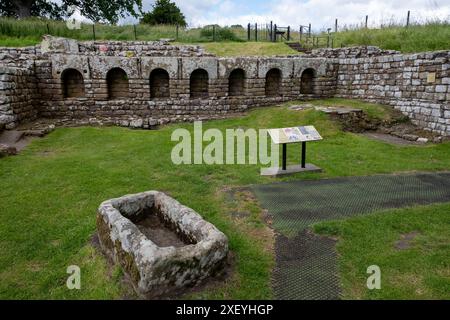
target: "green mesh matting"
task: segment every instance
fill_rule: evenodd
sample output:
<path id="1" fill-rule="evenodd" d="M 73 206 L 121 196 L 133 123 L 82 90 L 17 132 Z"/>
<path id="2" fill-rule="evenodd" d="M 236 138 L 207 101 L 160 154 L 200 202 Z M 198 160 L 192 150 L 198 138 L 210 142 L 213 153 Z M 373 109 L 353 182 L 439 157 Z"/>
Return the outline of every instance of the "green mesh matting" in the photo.
<path id="1" fill-rule="evenodd" d="M 319 221 L 340 219 L 387 209 L 450 201 L 450 172 L 440 173 L 406 174 L 402 175 L 383 175 L 315 180 L 305 180 L 253 186 L 252 188 L 261 204 L 272 216 L 274 228 L 278 234 L 275 245 L 276 257 L 276 266 L 273 273 L 273 286 L 276 298 L 281 299 L 338 299 L 340 294 L 337 272 L 336 254 L 333 240 L 315 235 L 308 231 L 309 226 Z"/>

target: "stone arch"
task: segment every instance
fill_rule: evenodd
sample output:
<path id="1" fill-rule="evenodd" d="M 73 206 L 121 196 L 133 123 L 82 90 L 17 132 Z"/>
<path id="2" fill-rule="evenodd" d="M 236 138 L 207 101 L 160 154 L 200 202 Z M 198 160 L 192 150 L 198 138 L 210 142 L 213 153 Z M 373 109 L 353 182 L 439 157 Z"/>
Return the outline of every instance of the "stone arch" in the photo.
<path id="1" fill-rule="evenodd" d="M 301 79 L 300 93 L 303 94 L 313 94 L 314 92 L 314 79 L 316 76 L 316 71 L 312 68 L 307 68 L 302 72 Z"/>
<path id="2" fill-rule="evenodd" d="M 72 98 L 83 97 L 85 93 L 84 82 L 83 76 L 77 69 L 70 68 L 63 71 L 61 75 L 62 83 L 62 92 L 64 98 Z"/>
<path id="3" fill-rule="evenodd" d="M 169 76 L 168 72 L 166 70 L 159 68 L 152 70 L 149 81 L 150 81 L 150 97 L 153 98 L 166 98 L 170 97 Z"/>
<path id="4" fill-rule="evenodd" d="M 109 70 L 106 77 L 107 81 L 108 93 L 108 99 L 114 99 L 127 98 L 129 95 L 129 84 L 128 77 L 126 73 L 123 69 L 116 67 L 118 68 L 113 68 Z"/>
<path id="5" fill-rule="evenodd" d="M 265 86 L 265 92 L 266 96 L 277 96 L 281 95 L 281 83 L 282 75 L 281 71 L 277 68 L 272 68 L 266 73 Z"/>
<path id="6" fill-rule="evenodd" d="M 232 71 L 229 76 L 229 85 L 228 90 L 229 96 L 237 96 L 244 95 L 245 91 L 245 72 L 243 69 L 237 68 Z"/>
<path id="7" fill-rule="evenodd" d="M 208 73 L 206 70 L 202 69 L 196 69 L 191 73 L 190 80 L 190 96 L 191 98 L 195 98 L 208 97 L 209 78 Z"/>

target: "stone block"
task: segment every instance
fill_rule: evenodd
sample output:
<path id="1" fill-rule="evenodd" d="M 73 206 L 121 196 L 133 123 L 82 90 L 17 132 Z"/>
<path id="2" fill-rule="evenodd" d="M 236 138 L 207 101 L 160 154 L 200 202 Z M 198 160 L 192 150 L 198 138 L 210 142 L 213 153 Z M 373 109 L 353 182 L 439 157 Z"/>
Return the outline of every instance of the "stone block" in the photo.
<path id="1" fill-rule="evenodd" d="M 228 240 L 226 236 L 210 223 L 206 221 L 196 212 L 163 193 L 156 191 L 150 191 L 137 194 L 129 195 L 103 202 L 99 208 L 97 218 L 97 228 L 102 249 L 120 265 L 132 280 L 134 287 L 138 294 L 145 297 L 157 297 L 171 293 L 178 293 L 187 287 L 194 285 L 222 271 L 228 252 Z"/>

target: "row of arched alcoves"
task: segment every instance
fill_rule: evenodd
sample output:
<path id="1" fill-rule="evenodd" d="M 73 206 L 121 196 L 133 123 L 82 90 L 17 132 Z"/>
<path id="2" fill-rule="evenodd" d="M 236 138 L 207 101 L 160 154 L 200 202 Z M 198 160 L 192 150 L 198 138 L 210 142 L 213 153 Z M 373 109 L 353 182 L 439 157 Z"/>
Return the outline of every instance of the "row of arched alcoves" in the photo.
<path id="1" fill-rule="evenodd" d="M 108 99 L 116 99 L 127 98 L 129 94 L 129 83 L 127 74 L 122 68 L 113 68 L 108 71 L 106 76 L 108 92 Z M 63 94 L 65 98 L 70 98 L 83 97 L 85 92 L 83 75 L 77 70 L 70 68 L 63 71 L 61 75 Z M 151 98 L 166 98 L 170 97 L 170 78 L 168 72 L 163 69 L 159 68 L 153 70 L 150 74 L 149 82 Z M 190 76 L 190 94 L 191 98 L 204 98 L 208 97 L 209 83 L 209 76 L 207 71 L 203 69 L 195 69 Z M 241 96 L 245 94 L 246 88 L 246 75 L 243 69 L 238 68 L 233 70 L 228 77 L 228 96 Z M 276 68 L 272 68 L 266 73 L 265 82 L 265 96 L 276 96 L 280 95 L 282 83 L 282 74 L 280 69 Z M 303 71 L 301 77 L 300 93 L 305 94 L 312 94 L 314 91 L 314 85 L 315 69 L 309 68 Z"/>

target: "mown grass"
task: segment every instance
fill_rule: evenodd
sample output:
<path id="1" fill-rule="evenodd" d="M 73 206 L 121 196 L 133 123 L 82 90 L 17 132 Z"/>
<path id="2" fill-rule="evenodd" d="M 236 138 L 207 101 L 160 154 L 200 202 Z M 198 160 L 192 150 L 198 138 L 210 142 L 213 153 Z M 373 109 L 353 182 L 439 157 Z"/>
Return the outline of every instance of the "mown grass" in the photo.
<path id="1" fill-rule="evenodd" d="M 264 56 L 287 55 L 298 54 L 300 53 L 292 49 L 288 46 L 281 42 L 274 43 L 272 42 L 211 42 L 207 43 L 201 43 L 200 45 L 206 49 L 207 51 L 222 57 L 245 56 Z"/>
<path id="2" fill-rule="evenodd" d="M 450 203 L 385 211 L 374 214 L 344 220 L 320 223 L 314 227 L 316 232 L 339 238 L 337 249 L 339 256 L 339 267 L 343 289 L 343 298 L 348 299 L 450 299 Z M 380 266 L 381 276 L 381 289 L 369 290 L 366 284 L 368 276 L 366 268 L 372 265 Z M 397 248 L 396 243 L 404 238 L 408 234 L 417 234 L 402 250 Z"/>
<path id="3" fill-rule="evenodd" d="M 108 268 L 104 258 L 93 249 L 90 240 L 95 231 L 96 209 L 103 200 L 131 193 L 154 189 L 165 191 L 184 204 L 196 210 L 228 236 L 235 262 L 233 275 L 219 286 L 194 294 L 190 298 L 247 299 L 268 299 L 273 297 L 270 284 L 270 277 L 273 264 L 273 236 L 262 220 L 261 213 L 251 203 L 235 204 L 241 196 L 231 202 L 227 198 L 227 189 L 252 184 L 284 180 L 373 174 L 417 170 L 445 170 L 450 168 L 450 143 L 421 146 L 396 146 L 368 139 L 360 135 L 342 132 L 337 124 L 330 121 L 326 114 L 312 110 L 294 112 L 285 106 L 255 109 L 243 118 L 204 122 L 204 129 L 217 128 L 223 131 L 228 128 L 267 128 L 314 124 L 325 140 L 309 145 L 309 160 L 324 169 L 324 173 L 299 174 L 279 179 L 259 176 L 260 165 L 174 165 L 170 158 L 172 147 L 177 143 L 170 140 L 172 130 L 181 127 L 192 131 L 193 124 L 169 125 L 155 131 L 132 130 L 118 127 L 98 128 L 94 127 L 60 128 L 43 138 L 35 141 L 18 155 L 0 160 L 0 210 L 2 217 L 0 225 L 0 298 L 7 299 L 83 299 L 90 298 L 106 299 L 121 298 L 124 292 L 120 284 L 120 270 Z M 65 285 L 67 277 L 66 267 L 73 264 L 81 267 L 81 290 L 68 290 Z M 288 163 L 297 163 L 300 146 L 289 146 Z M 236 206 L 251 213 L 243 216 L 233 215 Z"/>

